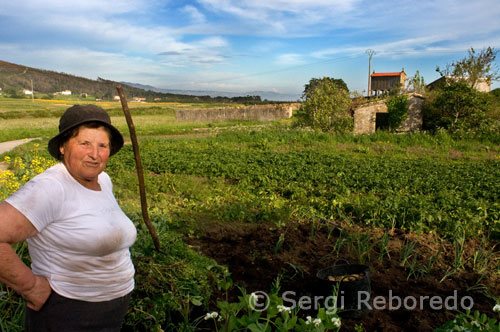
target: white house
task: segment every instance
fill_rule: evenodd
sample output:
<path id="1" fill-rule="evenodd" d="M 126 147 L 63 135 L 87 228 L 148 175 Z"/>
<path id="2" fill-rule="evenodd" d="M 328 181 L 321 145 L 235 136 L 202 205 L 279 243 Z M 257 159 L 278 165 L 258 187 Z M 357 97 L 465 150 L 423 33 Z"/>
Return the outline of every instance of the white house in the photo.
<path id="1" fill-rule="evenodd" d="M 427 86 L 430 90 L 434 89 L 439 86 L 442 86 L 451 80 L 456 81 L 465 79 L 465 77 L 457 77 L 449 75 L 445 76 L 443 76 L 439 78 L 427 85 Z M 480 77 L 476 83 L 474 87 L 477 90 L 481 92 L 490 92 L 491 90 L 491 81 L 488 80 L 484 77 Z"/>
<path id="2" fill-rule="evenodd" d="M 23 90 L 24 95 L 31 95 L 34 93 L 30 90 L 24 89 Z"/>

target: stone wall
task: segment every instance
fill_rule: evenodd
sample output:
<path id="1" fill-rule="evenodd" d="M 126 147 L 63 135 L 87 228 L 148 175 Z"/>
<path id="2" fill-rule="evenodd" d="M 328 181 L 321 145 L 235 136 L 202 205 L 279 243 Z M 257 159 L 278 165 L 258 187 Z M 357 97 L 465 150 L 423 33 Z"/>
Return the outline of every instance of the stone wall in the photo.
<path id="1" fill-rule="evenodd" d="M 418 131 L 422 129 L 423 121 L 422 109 L 424 100 L 425 98 L 418 94 L 414 93 L 409 95 L 408 100 L 409 106 L 408 115 L 401 125 L 397 132 L 411 132 Z"/>
<path id="2" fill-rule="evenodd" d="M 292 104 L 262 105 L 234 108 L 220 108 L 198 109 L 176 110 L 175 112 L 177 121 L 190 122 L 212 122 L 236 120 L 259 121 L 270 121 L 289 118 L 292 116 L 292 112 L 298 108 L 300 104 L 296 103 Z"/>
<path id="3" fill-rule="evenodd" d="M 354 134 L 374 133 L 376 129 L 376 113 L 388 113 L 387 107 L 384 100 L 363 105 L 359 107 L 354 110 Z"/>
<path id="4" fill-rule="evenodd" d="M 366 104 L 359 107 L 354 110 L 354 134 L 375 133 L 376 129 L 376 117 L 377 113 L 389 113 L 386 104 L 386 100 L 379 101 Z M 396 132 L 412 132 L 421 130 L 422 126 L 422 108 L 424 97 L 418 94 L 414 93 L 408 96 L 409 109 L 407 118 L 403 122 Z"/>

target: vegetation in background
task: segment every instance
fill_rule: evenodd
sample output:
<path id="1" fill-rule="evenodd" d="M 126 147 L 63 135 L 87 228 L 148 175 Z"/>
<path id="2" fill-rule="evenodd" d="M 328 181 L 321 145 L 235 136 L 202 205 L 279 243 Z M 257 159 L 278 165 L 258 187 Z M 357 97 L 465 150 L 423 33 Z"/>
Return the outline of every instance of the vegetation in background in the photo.
<path id="1" fill-rule="evenodd" d="M 321 85 L 325 81 L 327 81 L 336 85 L 339 89 L 343 89 L 347 91 L 349 91 L 347 84 L 341 79 L 337 79 L 328 77 L 325 77 L 321 78 L 312 78 L 304 87 L 304 91 L 302 95 L 303 100 L 307 99 L 308 94 L 313 93 L 317 86 Z"/>
<path id="2" fill-rule="evenodd" d="M 425 88 L 426 90 L 424 79 L 425 78 L 419 74 L 421 73 L 417 70 L 415 74 L 412 78 L 408 79 L 407 91 L 412 92 L 420 93 L 421 94 L 425 93 Z"/>
<path id="3" fill-rule="evenodd" d="M 499 71 L 494 62 L 498 51 L 489 47 L 478 52 L 472 48 L 468 52 L 468 56 L 462 59 L 449 64 L 443 69 L 437 67 L 436 69 L 445 79 L 444 83 L 436 87 L 433 91 L 426 93 L 426 99 L 423 110 L 423 129 L 435 132 L 441 129 L 448 130 L 454 137 L 487 139 L 496 143 L 500 142 L 498 133 L 500 129 L 500 104 L 498 100 L 497 92 L 493 91 L 489 93 L 479 92 L 474 88 L 485 79 L 487 83 L 500 79 Z"/>
<path id="4" fill-rule="evenodd" d="M 441 76 L 447 78 L 447 84 L 451 81 L 462 81 L 472 88 L 476 88 L 483 78 L 490 84 L 494 80 L 500 79 L 498 68 L 495 63 L 495 60 L 499 50 L 489 47 L 478 52 L 473 48 L 468 49 L 468 56 L 462 59 L 446 65 L 442 70 L 438 65 L 435 70 L 440 73 Z"/>
<path id="5" fill-rule="evenodd" d="M 40 100 L 13 99 L 0 97 L 0 142 L 31 137 L 51 137 L 57 133 L 59 118 L 68 107 L 74 104 L 95 104 L 105 109 L 111 117 L 112 123 L 123 133 L 128 133 L 128 128 L 119 102 L 100 102 L 92 101 Z M 175 122 L 175 109 L 227 107 L 227 104 L 196 103 L 136 103 L 130 102 L 129 107 L 135 123 L 137 134 L 142 136 L 202 133 L 209 131 L 225 130 L 232 127 L 245 126 L 262 126 L 264 122 L 252 121 L 204 122 Z M 278 121 L 291 122 L 290 119 Z"/>
<path id="6" fill-rule="evenodd" d="M 428 100 L 423 113 L 426 129 L 435 130 L 438 128 L 443 128 L 455 132 L 458 130 L 475 130 L 479 128 L 483 125 L 490 106 L 486 93 L 480 92 L 463 82 L 457 81 L 450 83 L 439 89 L 433 94 L 428 95 Z"/>
<path id="7" fill-rule="evenodd" d="M 349 109 L 351 102 L 349 93 L 342 85 L 343 81 L 339 83 L 340 81 L 325 77 L 320 80 L 313 79 L 307 87 L 304 92 L 305 99 L 297 113 L 298 121 L 299 125 L 309 126 L 315 129 L 319 129 L 323 131 L 340 132 L 348 132 L 352 130 L 353 126 L 353 120 Z"/>

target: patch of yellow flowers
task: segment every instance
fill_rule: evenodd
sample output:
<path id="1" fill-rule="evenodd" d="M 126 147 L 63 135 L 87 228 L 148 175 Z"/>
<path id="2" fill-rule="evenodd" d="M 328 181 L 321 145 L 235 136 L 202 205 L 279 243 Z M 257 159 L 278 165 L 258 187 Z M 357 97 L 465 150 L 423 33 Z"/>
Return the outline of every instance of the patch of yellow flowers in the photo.
<path id="1" fill-rule="evenodd" d="M 26 156 L 29 156 L 27 160 L 23 160 L 20 156 L 13 159 L 9 156 L 4 157 L 3 162 L 8 165 L 8 170 L 0 170 L 0 201 L 5 199 L 18 189 L 25 183 L 35 176 L 41 173 L 51 166 L 55 165 L 57 161 L 44 158 L 44 157 L 39 156 L 37 150 L 33 150 Z M 38 144 L 34 144 L 35 148 L 38 147 Z"/>

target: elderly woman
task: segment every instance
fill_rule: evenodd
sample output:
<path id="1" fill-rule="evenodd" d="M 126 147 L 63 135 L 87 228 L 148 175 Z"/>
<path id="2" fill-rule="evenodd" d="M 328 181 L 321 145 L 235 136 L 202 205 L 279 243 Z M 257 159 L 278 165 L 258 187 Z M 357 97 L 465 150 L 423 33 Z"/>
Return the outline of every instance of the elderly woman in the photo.
<path id="1" fill-rule="evenodd" d="M 123 144 L 123 137 L 111 123 L 109 116 L 103 109 L 93 105 L 78 105 L 68 108 L 60 119 L 59 134 L 49 141 L 48 147 L 49 153 L 61 162 L 35 177 L 0 204 L 0 280 L 20 294 L 26 300 L 27 306 L 25 317 L 26 331 L 119 331 L 127 310 L 131 292 L 134 287 L 134 270 L 129 250 L 136 238 L 136 230 L 133 224 L 120 208 L 113 195 L 111 179 L 104 171 L 109 157 L 119 151 Z M 32 264 L 30 270 L 15 253 L 10 244 L 27 239 Z"/>

